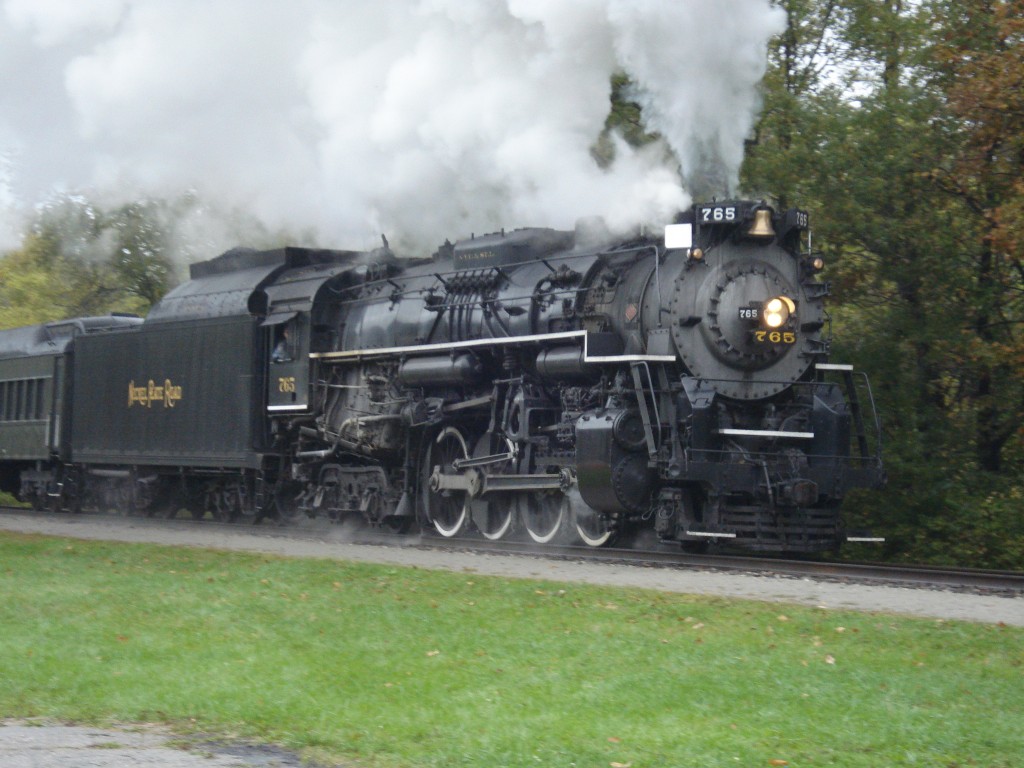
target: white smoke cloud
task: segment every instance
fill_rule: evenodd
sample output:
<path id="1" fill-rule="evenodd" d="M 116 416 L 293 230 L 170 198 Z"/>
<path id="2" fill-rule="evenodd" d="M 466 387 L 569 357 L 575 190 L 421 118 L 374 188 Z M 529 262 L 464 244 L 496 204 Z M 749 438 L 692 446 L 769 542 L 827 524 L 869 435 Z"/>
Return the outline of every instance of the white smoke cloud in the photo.
<path id="1" fill-rule="evenodd" d="M 9 158 L 0 153 L 0 249 L 4 248 L 6 244 L 16 243 L 19 235 L 19 222 L 15 213 L 17 202 L 11 186 L 11 164 Z"/>
<path id="2" fill-rule="evenodd" d="M 686 179 L 710 172 L 733 191 L 743 157 L 743 146 L 759 104 L 757 91 L 751 85 L 760 81 L 766 69 L 765 44 L 769 35 L 783 32 L 783 11 L 766 3 L 746 0 L 717 0 L 713 2 L 663 2 L 659 0 L 609 0 L 609 20 L 616 31 L 615 46 L 620 62 L 638 85 L 637 91 L 648 128 L 665 134 L 680 159 Z"/>
<path id="3" fill-rule="evenodd" d="M 657 145 L 637 153 L 620 143 L 613 167 L 600 169 L 589 154 L 607 115 L 611 73 L 624 68 L 637 84 L 652 129 L 661 132 L 690 176 L 710 153 L 725 184 L 735 183 L 745 138 L 756 109 L 755 85 L 764 71 L 766 38 L 779 29 L 779 13 L 764 0 L 474 0 L 296 0 L 5 0 L 0 11 L 0 152 L 9 155 L 7 193 L 0 201 L 9 216 L 12 198 L 27 208 L 52 189 L 94 188 L 127 199 L 139 194 L 176 196 L 188 188 L 226 208 L 244 208 L 273 229 L 314 230 L 323 246 L 368 247 L 385 231 L 392 242 L 428 248 L 443 240 L 502 226 L 571 226 L 577 216 L 603 214 L 613 225 L 662 220 L 688 203 L 676 170 Z"/>
<path id="4" fill-rule="evenodd" d="M 85 33 L 96 31 L 109 33 L 113 31 L 123 14 L 129 0 L 84 0 L 80 2 L 65 0 L 7 0 L 5 7 L 7 15 L 14 26 L 31 34 L 35 42 L 44 47 L 58 45 Z"/>

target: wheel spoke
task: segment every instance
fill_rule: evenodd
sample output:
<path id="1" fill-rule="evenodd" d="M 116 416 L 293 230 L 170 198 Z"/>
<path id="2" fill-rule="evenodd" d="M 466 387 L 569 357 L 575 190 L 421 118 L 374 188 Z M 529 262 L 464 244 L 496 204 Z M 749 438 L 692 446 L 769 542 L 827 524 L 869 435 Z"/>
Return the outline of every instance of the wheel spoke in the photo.
<path id="1" fill-rule="evenodd" d="M 614 538 L 615 530 L 611 522 L 603 515 L 584 504 L 581 499 L 579 505 L 574 505 L 573 516 L 576 533 L 585 544 L 592 547 L 600 547 L 609 543 Z"/>
<path id="2" fill-rule="evenodd" d="M 506 494 L 493 494 L 491 498 L 486 501 L 486 509 L 481 513 L 474 514 L 474 519 L 482 535 L 489 540 L 499 540 L 511 530 L 514 514 L 512 499 Z"/>
<path id="3" fill-rule="evenodd" d="M 567 506 L 565 497 L 560 491 L 535 494 L 525 494 L 520 497 L 519 507 L 524 526 L 528 534 L 533 541 L 543 544 L 551 542 L 558 534 L 563 526 Z"/>
<path id="4" fill-rule="evenodd" d="M 435 440 L 430 444 L 424 463 L 424 503 L 427 515 L 439 534 L 445 537 L 453 537 L 461 533 L 465 528 L 469 515 L 468 493 L 464 491 L 447 490 L 439 492 L 432 491 L 429 486 L 429 478 L 438 466 L 442 472 L 451 472 L 454 460 L 469 458 L 466 442 L 461 432 L 455 427 L 447 427 L 439 433 Z"/>
<path id="5" fill-rule="evenodd" d="M 514 498 L 510 493 L 493 492 L 470 500 L 472 520 L 483 537 L 489 540 L 497 540 L 506 536 L 513 527 L 514 517 Z M 506 452 L 510 457 L 514 455 L 514 446 L 508 438 L 489 431 L 478 440 L 473 454 L 476 459 Z M 480 469 L 485 475 L 503 475 L 513 469 L 513 462 L 511 458 L 504 461 L 488 464 Z"/>

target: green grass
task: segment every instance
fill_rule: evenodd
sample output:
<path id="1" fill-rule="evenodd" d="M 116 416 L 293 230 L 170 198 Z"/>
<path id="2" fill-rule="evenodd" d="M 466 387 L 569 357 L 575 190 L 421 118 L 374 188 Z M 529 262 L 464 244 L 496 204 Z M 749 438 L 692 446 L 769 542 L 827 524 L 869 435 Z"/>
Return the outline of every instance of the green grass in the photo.
<path id="1" fill-rule="evenodd" d="M 1016 766 L 1024 753 L 1024 631 L 1007 627 L 918 620 L 664 594 L 335 562 L 150 546 L 95 543 L 0 533 L 0 716 L 41 716 L 80 721 L 167 721 L 181 728 L 278 742 L 326 762 L 356 761 L 361 766 L 721 766 L 865 766 Z"/>
<path id="2" fill-rule="evenodd" d="M 10 493 L 5 491 L 0 491 L 0 506 L 24 508 L 30 507 L 32 505 L 18 500 L 17 497 Z"/>

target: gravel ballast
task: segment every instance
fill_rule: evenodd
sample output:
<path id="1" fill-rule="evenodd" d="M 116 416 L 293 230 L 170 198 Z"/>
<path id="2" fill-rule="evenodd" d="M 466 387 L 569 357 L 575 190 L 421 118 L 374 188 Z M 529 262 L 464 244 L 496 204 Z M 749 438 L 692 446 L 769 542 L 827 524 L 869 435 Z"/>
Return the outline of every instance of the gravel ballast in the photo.
<path id="1" fill-rule="evenodd" d="M 507 577 L 654 589 L 659 591 L 807 605 L 829 610 L 848 610 L 900 614 L 926 618 L 1024 626 L 1024 598 L 904 587 L 690 569 L 648 568 L 634 566 L 435 550 L 412 547 L 416 537 L 395 536 L 391 547 L 347 542 L 343 527 L 328 525 L 305 531 L 303 537 L 254 531 L 241 525 L 228 527 L 197 524 L 171 528 L 149 525 L 126 518 L 39 516 L 28 514 L 0 514 L 0 529 L 86 539 L 200 547 L 257 552 L 294 557 L 310 557 L 411 566 Z"/>

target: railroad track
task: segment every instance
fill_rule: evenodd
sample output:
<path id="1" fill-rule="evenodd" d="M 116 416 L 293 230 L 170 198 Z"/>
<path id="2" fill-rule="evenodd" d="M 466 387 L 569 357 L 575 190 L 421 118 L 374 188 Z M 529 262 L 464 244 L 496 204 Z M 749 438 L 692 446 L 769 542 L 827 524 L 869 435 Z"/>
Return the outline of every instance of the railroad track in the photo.
<path id="1" fill-rule="evenodd" d="M 519 539 L 492 541 L 473 537 L 447 538 L 426 534 L 396 534 L 369 528 L 354 520 L 338 525 L 325 520 L 302 520 L 295 524 L 244 525 L 207 520 L 167 519 L 121 516 L 98 513 L 84 513 L 72 516 L 66 513 L 29 513 L 25 509 L 0 507 L 0 515 L 34 516 L 83 524 L 99 523 L 172 530 L 200 526 L 223 533 L 236 532 L 272 538 L 283 537 L 360 545 L 397 546 L 436 550 L 461 551 L 504 556 L 583 561 L 651 568 L 715 570 L 769 576 L 830 580 L 1002 594 L 1013 597 L 1024 595 L 1024 572 L 981 569 L 793 559 L 726 554 L 694 554 L 682 552 L 678 547 L 654 542 L 645 546 L 596 548 L 580 545 L 539 545 Z"/>
<path id="2" fill-rule="evenodd" d="M 474 551 L 502 554 L 627 564 L 640 567 L 695 568 L 781 576 L 919 586 L 940 589 L 976 590 L 1024 596 L 1024 572 L 891 564 L 799 560 L 726 554 L 691 554 L 681 552 L 677 549 L 641 550 L 610 547 L 598 549 L 581 546 L 529 546 L 524 542 L 493 542 L 481 540 L 440 540 L 425 536 L 423 545 L 438 548 L 470 548 Z"/>

